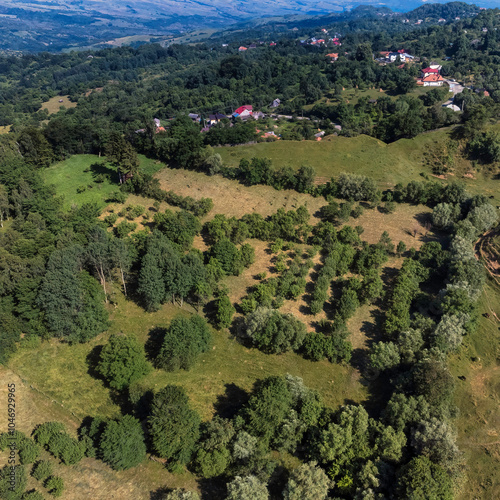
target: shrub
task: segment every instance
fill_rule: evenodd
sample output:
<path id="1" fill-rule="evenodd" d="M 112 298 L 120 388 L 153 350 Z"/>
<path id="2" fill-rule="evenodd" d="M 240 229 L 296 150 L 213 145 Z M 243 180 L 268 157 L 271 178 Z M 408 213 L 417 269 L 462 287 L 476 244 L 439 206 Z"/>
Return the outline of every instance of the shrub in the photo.
<path id="1" fill-rule="evenodd" d="M 298 350 L 301 346 L 306 335 L 306 328 L 304 324 L 299 321 L 290 314 L 283 314 L 275 310 L 263 307 L 259 307 L 252 313 L 247 316 L 245 320 L 245 331 L 247 336 L 251 339 L 253 344 L 261 350 L 268 353 L 280 353 L 292 350 Z"/>
<path id="2" fill-rule="evenodd" d="M 115 224 L 118 218 L 118 216 L 116 213 L 112 213 L 104 217 L 104 221 L 107 225 L 111 227 L 112 226 Z"/>
<path id="3" fill-rule="evenodd" d="M 49 493 L 55 497 L 59 497 L 61 496 L 64 489 L 64 482 L 62 478 L 57 476 L 50 476 L 45 483 L 45 486 L 49 492 Z"/>
<path id="4" fill-rule="evenodd" d="M 83 457 L 85 453 L 85 445 L 67 434 L 62 423 L 54 422 L 47 422 L 36 427 L 33 433 L 33 437 L 37 443 L 45 448 L 56 457 L 60 459 L 65 465 L 73 465 L 79 462 Z"/>
<path id="5" fill-rule="evenodd" d="M 38 461 L 34 466 L 32 472 L 32 476 L 36 479 L 43 482 L 53 473 L 53 467 L 51 462 L 47 461 Z"/>

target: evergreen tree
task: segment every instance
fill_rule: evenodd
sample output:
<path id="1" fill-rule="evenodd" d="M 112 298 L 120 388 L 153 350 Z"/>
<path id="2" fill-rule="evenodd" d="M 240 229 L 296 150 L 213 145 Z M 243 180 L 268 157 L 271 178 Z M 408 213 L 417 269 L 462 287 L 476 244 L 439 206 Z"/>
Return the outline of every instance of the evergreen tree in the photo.
<path id="1" fill-rule="evenodd" d="M 210 329 L 204 318 L 194 315 L 188 319 L 180 317 L 174 318 L 166 331 L 162 346 L 155 361 L 157 367 L 170 371 L 181 369 L 189 370 L 195 362 L 198 355 L 208 350 L 212 342 Z"/>
<path id="2" fill-rule="evenodd" d="M 108 463 L 114 470 L 124 470 L 138 465 L 146 458 L 146 448 L 144 440 L 144 436 L 141 424 L 137 419 L 129 415 L 125 415 L 118 420 L 112 420 L 107 423 L 102 434 L 100 441 L 100 453 L 104 462 Z"/>
<path id="3" fill-rule="evenodd" d="M 53 332 L 56 337 L 61 337 L 70 342 L 84 342 L 94 337 L 108 327 L 108 314 L 104 307 L 104 294 L 98 284 L 87 272 L 79 270 L 79 258 L 81 251 L 76 247 L 71 247 L 63 250 L 57 250 L 50 256 L 47 268 L 47 272 L 41 284 L 37 302 L 45 313 L 45 319 L 49 330 Z"/>
<path id="4" fill-rule="evenodd" d="M 228 328 L 231 324 L 233 316 L 236 311 L 231 302 L 226 292 L 224 291 L 220 291 L 215 301 L 215 306 L 216 310 L 215 314 L 216 326 L 220 329 L 224 328 Z"/>
<path id="5" fill-rule="evenodd" d="M 411 500 L 452 500 L 453 494 L 450 476 L 438 465 L 433 463 L 426 457 L 415 457 L 399 471 L 397 487 L 399 497 Z"/>
<path id="6" fill-rule="evenodd" d="M 184 389 L 174 385 L 168 385 L 155 394 L 151 407 L 151 411 L 148 421 L 148 426 L 151 437 L 154 452 L 161 457 L 170 459 L 169 468 L 175 468 L 189 462 L 199 436 L 200 417 L 197 412 L 190 408 L 188 397 Z"/>
<path id="7" fill-rule="evenodd" d="M 146 360 L 144 350 L 135 337 L 131 336 L 119 335 L 113 334 L 102 350 L 100 355 L 100 359 L 96 367 L 96 371 L 105 378 L 108 383 L 112 388 L 120 390 L 125 388 L 145 375 L 150 371 L 150 366 Z"/>
<path id="8" fill-rule="evenodd" d="M 141 268 L 139 276 L 138 288 L 138 292 L 143 298 L 147 311 L 154 311 L 158 310 L 166 295 L 166 291 L 161 269 L 158 265 L 157 259 L 153 255 L 148 253 L 144 257 L 141 264 Z"/>

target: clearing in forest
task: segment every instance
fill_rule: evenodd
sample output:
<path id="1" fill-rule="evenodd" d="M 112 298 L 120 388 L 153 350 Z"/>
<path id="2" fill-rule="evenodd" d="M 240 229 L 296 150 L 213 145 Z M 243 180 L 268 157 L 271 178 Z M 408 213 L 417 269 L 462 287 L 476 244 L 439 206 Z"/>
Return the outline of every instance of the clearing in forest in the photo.
<path id="1" fill-rule="evenodd" d="M 41 109 L 46 109 L 50 115 L 56 113 L 63 107 L 67 109 L 76 107 L 77 103 L 70 101 L 69 96 L 56 96 L 51 98 L 47 101 L 42 104 Z"/>

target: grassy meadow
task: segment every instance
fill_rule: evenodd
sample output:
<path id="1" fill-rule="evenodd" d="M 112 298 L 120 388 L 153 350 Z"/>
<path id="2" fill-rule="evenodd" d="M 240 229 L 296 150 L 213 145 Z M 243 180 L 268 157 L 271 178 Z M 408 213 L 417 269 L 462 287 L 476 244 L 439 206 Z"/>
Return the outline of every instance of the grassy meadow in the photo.
<path id="1" fill-rule="evenodd" d="M 433 152 L 449 140 L 452 129 L 449 128 L 422 134 L 412 139 L 403 139 L 387 144 L 373 137 L 362 135 L 355 137 L 329 136 L 320 142 L 312 141 L 279 141 L 249 145 L 216 148 L 216 152 L 220 154 L 225 164 L 229 166 L 237 166 L 242 158 L 250 159 L 255 156 L 270 158 L 275 167 L 287 166 L 297 169 L 304 165 L 312 166 L 316 171 L 319 181 L 323 182 L 343 172 L 365 175 L 374 179 L 381 189 L 386 189 L 400 182 L 405 183 L 414 180 L 423 180 L 423 175 L 432 176 L 431 166 L 433 162 Z M 472 163 L 464 159 L 458 159 L 454 173 L 448 176 L 447 181 L 460 180 L 464 182 L 472 193 L 481 193 L 494 198 L 494 204 L 500 204 L 500 178 L 487 170 L 475 171 Z"/>
<path id="2" fill-rule="evenodd" d="M 50 99 L 42 104 L 41 109 L 46 109 L 50 115 L 56 113 L 63 107 L 67 109 L 76 107 L 77 103 L 70 101 L 69 96 L 55 96 Z"/>
<path id="3" fill-rule="evenodd" d="M 57 195 L 64 197 L 64 205 L 67 210 L 76 205 L 80 206 L 85 203 L 96 203 L 103 209 L 106 205 L 106 200 L 111 194 L 119 189 L 118 176 L 116 168 L 106 162 L 105 156 L 100 158 L 95 155 L 75 155 L 65 160 L 57 163 L 42 171 L 43 178 L 47 184 L 52 184 L 56 187 Z M 152 174 L 162 167 L 158 162 L 139 155 L 140 164 L 144 171 Z M 91 165 L 98 165 L 94 169 Z"/>
<path id="4" fill-rule="evenodd" d="M 342 92 L 341 96 L 336 97 L 333 91 L 315 102 L 304 106 L 304 110 L 310 110 L 317 104 L 325 104 L 329 106 L 335 106 L 339 104 L 339 102 L 344 101 L 351 104 L 357 104 L 359 100 L 363 98 L 374 99 L 378 99 L 381 97 L 389 97 L 394 100 L 398 99 L 402 95 L 398 95 L 379 88 L 371 88 L 362 90 L 355 88 L 347 89 Z M 416 87 L 407 94 L 416 97 L 423 95 L 432 90 L 432 87 Z"/>
<path id="5" fill-rule="evenodd" d="M 471 336 L 464 337 L 464 346 L 450 360 L 450 369 L 456 377 L 455 401 L 460 411 L 455 422 L 458 431 L 457 444 L 463 453 L 467 464 L 465 471 L 466 477 L 457 498 L 463 500 L 474 498 L 494 499 L 500 497 L 500 477 L 498 473 L 500 465 L 500 348 L 499 338 L 500 322 L 492 313 L 500 311 L 500 288 L 493 280 L 489 279 L 479 303 L 480 322 L 478 330 Z M 489 312 L 489 318 L 482 315 Z"/>

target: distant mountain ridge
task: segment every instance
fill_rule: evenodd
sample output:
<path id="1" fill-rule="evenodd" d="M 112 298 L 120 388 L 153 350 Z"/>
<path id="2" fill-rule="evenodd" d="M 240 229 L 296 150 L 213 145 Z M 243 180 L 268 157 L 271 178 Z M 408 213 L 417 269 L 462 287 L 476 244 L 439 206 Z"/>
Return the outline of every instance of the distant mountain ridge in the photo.
<path id="1" fill-rule="evenodd" d="M 359 17 L 368 17 L 376 15 L 390 15 L 397 11 L 408 11 L 420 6 L 423 15 L 430 10 L 438 11 L 444 7 L 422 0 L 238 0 L 231 1 L 225 0 L 0 0 L 0 50 L 31 52 L 47 50 L 54 52 L 85 47 L 94 48 L 104 44 L 111 46 L 160 40 L 196 30 L 221 30 L 240 23 L 252 23 L 260 19 L 282 18 L 290 20 L 297 17 L 330 15 L 334 17 L 340 15 Z M 476 5 L 496 4 L 498 0 L 477 0 Z M 447 0 L 438 0 L 437 4 L 444 4 Z M 188 42 L 200 41 L 191 38 Z"/>
<path id="2" fill-rule="evenodd" d="M 387 7 L 399 11 L 407 11 L 429 3 L 446 3 L 446 0 L 295 0 L 133 0 L 0 0 L 0 7 L 4 7 L 29 11 L 51 13 L 58 12 L 64 15 L 95 15 L 99 14 L 110 17 L 142 19 L 152 19 L 158 16 L 187 17 L 195 15 L 223 19 L 242 19 L 251 17 L 264 16 L 298 14 L 317 14 L 349 10 L 360 5 L 370 5 L 376 7 Z M 478 0 L 474 2 L 470 1 L 466 3 L 475 3 L 480 6 L 487 5 L 492 7 L 499 4 L 496 0 Z"/>

